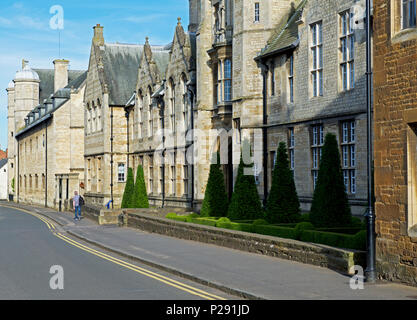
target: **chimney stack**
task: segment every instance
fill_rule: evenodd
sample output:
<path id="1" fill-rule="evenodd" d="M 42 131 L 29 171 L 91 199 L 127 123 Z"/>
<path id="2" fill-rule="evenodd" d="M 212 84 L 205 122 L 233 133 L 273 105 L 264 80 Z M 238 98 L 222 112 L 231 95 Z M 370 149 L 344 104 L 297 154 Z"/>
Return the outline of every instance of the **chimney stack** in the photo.
<path id="1" fill-rule="evenodd" d="M 68 67 L 69 61 L 67 60 L 56 60 L 52 63 L 54 63 L 54 92 L 55 92 L 67 86 L 68 84 Z"/>
<path id="2" fill-rule="evenodd" d="M 94 28 L 93 26 L 94 31 L 93 44 L 97 45 L 98 46 L 103 46 L 104 44 L 103 28 L 104 27 L 99 24 L 97 24 Z"/>

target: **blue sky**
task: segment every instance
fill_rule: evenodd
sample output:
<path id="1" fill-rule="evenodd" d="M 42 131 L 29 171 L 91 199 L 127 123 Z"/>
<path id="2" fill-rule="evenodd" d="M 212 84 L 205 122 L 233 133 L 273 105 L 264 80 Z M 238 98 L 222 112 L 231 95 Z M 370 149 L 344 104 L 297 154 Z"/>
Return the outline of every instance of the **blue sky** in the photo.
<path id="1" fill-rule="evenodd" d="M 184 28 L 188 25 L 188 0 L 98 0 L 66 0 L 14 1 L 2 0 L 0 10 L 0 129 L 0 148 L 4 150 L 7 146 L 7 86 L 21 66 L 22 59 L 28 60 L 31 67 L 36 68 L 53 68 L 52 60 L 59 58 L 70 59 L 70 69 L 87 69 L 93 31 L 92 27 L 98 23 L 104 26 L 104 35 L 106 42 L 135 43 L 143 43 L 148 35 L 152 45 L 163 45 L 172 41 L 174 31 L 177 21 L 177 17 L 181 17 Z M 59 31 L 50 29 L 50 21 L 53 16 L 50 12 L 50 8 L 55 5 L 60 5 L 64 11 L 64 29 L 60 31 L 61 45 L 61 55 L 59 55 Z"/>

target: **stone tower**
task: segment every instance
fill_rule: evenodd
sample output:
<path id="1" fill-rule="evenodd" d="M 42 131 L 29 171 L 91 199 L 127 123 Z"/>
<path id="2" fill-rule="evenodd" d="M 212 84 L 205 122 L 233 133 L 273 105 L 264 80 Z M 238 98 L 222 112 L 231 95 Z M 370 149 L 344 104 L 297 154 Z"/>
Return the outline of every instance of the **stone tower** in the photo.
<path id="1" fill-rule="evenodd" d="M 15 86 L 15 94 L 14 113 L 15 127 L 17 131 L 25 125 L 25 118 L 30 111 L 39 104 L 39 86 L 40 80 L 38 74 L 30 68 L 26 61 L 23 61 L 22 66 L 22 71 L 17 72 L 14 80 Z"/>
<path id="2" fill-rule="evenodd" d="M 189 24 L 188 31 L 193 33 L 197 32 L 200 22 L 201 4 L 201 0 L 189 0 Z"/>

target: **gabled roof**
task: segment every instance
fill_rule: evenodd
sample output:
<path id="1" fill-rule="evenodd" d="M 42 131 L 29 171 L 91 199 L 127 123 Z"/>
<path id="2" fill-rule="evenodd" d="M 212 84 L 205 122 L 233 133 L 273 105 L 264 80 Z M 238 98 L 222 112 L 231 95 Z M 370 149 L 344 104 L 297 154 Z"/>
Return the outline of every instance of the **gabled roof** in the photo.
<path id="1" fill-rule="evenodd" d="M 36 71 L 39 76 L 40 80 L 40 84 L 39 88 L 40 98 L 39 100 L 41 103 L 46 99 L 50 97 L 50 95 L 54 94 L 54 69 L 34 69 L 32 70 Z M 78 70 L 69 70 L 68 73 L 68 82 L 70 83 L 75 80 L 79 78 L 86 71 Z"/>
<path id="2" fill-rule="evenodd" d="M 279 52 L 296 47 L 298 44 L 299 39 L 298 26 L 298 22 L 302 16 L 303 10 L 308 0 L 301 0 L 296 8 L 292 8 L 292 10 L 285 16 L 271 36 L 267 43 L 267 45 L 261 52 L 256 59 L 264 58 L 264 57 L 279 53 Z"/>
<path id="3" fill-rule="evenodd" d="M 109 104 L 112 105 L 124 106 L 131 96 L 135 89 L 138 73 L 139 64 L 143 51 L 143 45 L 118 44 L 105 43 L 102 55 L 103 57 L 104 71 L 106 78 L 109 91 Z"/>
<path id="4" fill-rule="evenodd" d="M 161 77 L 161 80 L 165 78 L 166 71 L 168 67 L 170 56 L 169 50 L 162 49 L 160 50 L 155 50 L 154 47 L 150 47 L 152 48 L 152 57 L 157 67 Z"/>

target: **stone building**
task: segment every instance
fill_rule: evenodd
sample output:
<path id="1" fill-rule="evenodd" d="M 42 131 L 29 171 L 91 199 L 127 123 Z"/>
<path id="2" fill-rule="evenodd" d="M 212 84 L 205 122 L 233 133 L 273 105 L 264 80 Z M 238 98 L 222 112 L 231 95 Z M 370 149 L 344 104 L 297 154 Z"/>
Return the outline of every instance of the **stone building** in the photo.
<path id="1" fill-rule="evenodd" d="M 278 143 L 285 142 L 288 148 L 288 152 L 302 209 L 309 210 L 318 173 L 321 151 L 326 133 L 330 132 L 336 135 L 339 143 L 344 180 L 353 214 L 361 215 L 365 213 L 367 201 L 367 180 L 366 87 L 366 46 L 365 29 L 356 24 L 354 14 L 356 6 L 365 7 L 365 1 L 332 0 L 327 2 L 316 0 L 293 1 L 287 8 L 286 12 L 264 48 L 256 58 L 264 79 L 264 91 L 265 104 L 259 108 L 265 112 L 264 122 L 260 121 L 256 125 L 264 123 L 263 127 L 266 133 L 267 156 L 267 176 L 271 177 Z M 270 177 L 266 187 L 271 185 Z"/>
<path id="2" fill-rule="evenodd" d="M 395 0 L 388 1 L 380 0 L 374 0 L 374 120 L 374 150 L 376 231 L 377 235 L 376 244 L 377 272 L 382 278 L 417 285 L 417 183 L 416 179 L 417 119 L 417 39 L 416 16 L 416 0 L 405 1 Z"/>
<path id="3" fill-rule="evenodd" d="M 119 208 L 124 190 L 127 174 L 129 146 L 127 135 L 128 134 L 126 105 L 130 104 L 136 87 L 138 76 L 138 70 L 144 50 L 144 45 L 112 43 L 105 43 L 102 26 L 98 25 L 94 28 L 84 100 L 85 108 L 85 147 L 84 151 L 86 179 L 84 189 L 86 203 L 92 205 L 101 207 L 113 200 L 112 206 Z M 152 47 L 152 50 L 162 51 L 164 47 Z"/>
<path id="4" fill-rule="evenodd" d="M 132 126 L 132 133 L 131 165 L 135 170 L 139 164 L 144 167 L 145 179 L 151 204 L 160 206 L 181 207 L 192 207 L 192 166 L 185 160 L 190 142 L 185 140 L 187 133 L 191 128 L 191 105 L 189 99 L 189 87 L 195 80 L 195 34 L 185 32 L 179 20 L 175 30 L 173 42 L 162 50 L 152 49 L 147 39 L 139 68 L 134 107 L 130 113 L 130 122 Z"/>
<path id="5" fill-rule="evenodd" d="M 205 152 L 206 163 L 197 165 L 196 176 L 196 199 L 203 199 L 209 169 L 208 162 L 212 151 L 220 148 L 222 155 L 221 161 L 225 175 L 226 185 L 229 195 L 233 192 L 234 179 L 240 156 L 240 143 L 242 139 L 247 138 L 252 142 L 253 151 L 259 151 L 260 146 L 255 139 L 255 131 L 262 123 L 262 76 L 254 59 L 265 45 L 278 23 L 290 7 L 290 2 L 282 0 L 248 1 L 214 0 L 190 0 L 190 25 L 192 29 L 196 25 L 197 49 L 197 104 L 198 120 L 195 127 L 203 131 L 214 129 L 223 132 L 224 136 L 204 145 L 198 145 L 202 141 L 197 141 L 197 149 L 201 152 Z M 256 161 L 256 175 L 261 195 L 263 178 L 260 174 L 260 162 Z"/>
<path id="6" fill-rule="evenodd" d="M 17 72 L 15 78 L 7 90 L 9 98 L 8 113 L 9 159 L 9 188 L 14 194 L 14 201 L 55 207 L 60 210 L 68 208 L 68 201 L 75 190 L 79 191 L 79 185 L 84 179 L 84 173 L 82 151 L 84 147 L 84 139 L 83 98 L 85 85 L 86 71 L 68 70 L 69 60 L 54 60 L 54 69 L 31 69 L 24 60 L 22 71 Z"/>

